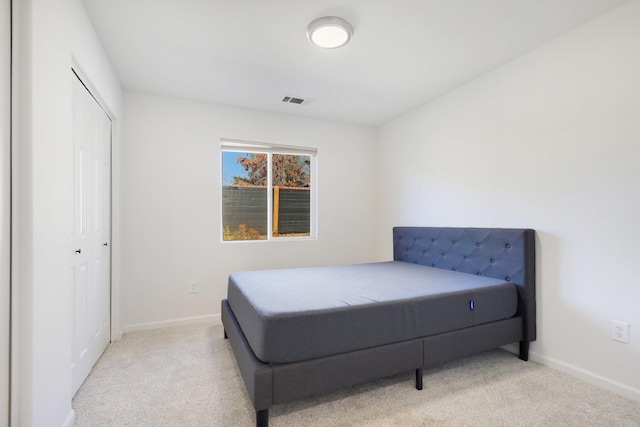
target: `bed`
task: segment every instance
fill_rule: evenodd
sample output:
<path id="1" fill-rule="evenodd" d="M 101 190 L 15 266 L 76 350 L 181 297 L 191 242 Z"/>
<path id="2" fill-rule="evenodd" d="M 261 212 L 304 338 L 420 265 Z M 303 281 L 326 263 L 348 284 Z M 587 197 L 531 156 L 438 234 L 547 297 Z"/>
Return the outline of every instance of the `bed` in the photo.
<path id="1" fill-rule="evenodd" d="M 529 343 L 536 339 L 535 296 L 535 231 L 527 229 L 444 228 L 435 227 L 395 227 L 393 231 L 393 261 L 329 267 L 240 272 L 230 275 L 227 298 L 222 301 L 222 322 L 256 413 L 256 425 L 260 427 L 268 426 L 269 409 L 274 405 L 408 371 L 415 371 L 417 389 L 422 389 L 422 371 L 424 367 L 518 342 L 520 359 L 528 360 Z"/>

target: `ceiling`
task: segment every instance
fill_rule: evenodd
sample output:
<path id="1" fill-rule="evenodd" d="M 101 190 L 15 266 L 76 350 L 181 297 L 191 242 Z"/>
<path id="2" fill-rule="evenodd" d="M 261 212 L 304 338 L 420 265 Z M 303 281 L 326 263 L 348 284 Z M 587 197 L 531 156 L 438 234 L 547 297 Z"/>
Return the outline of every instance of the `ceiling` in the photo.
<path id="1" fill-rule="evenodd" d="M 628 0 L 227 0 L 82 0 L 98 35 L 125 90 L 363 125 L 376 126 L 429 101 L 541 45 L 622 4 Z M 312 46 L 306 38 L 306 27 L 312 20 L 324 16 L 340 16 L 352 24 L 354 33 L 350 43 L 341 49 L 325 50 Z M 284 95 L 313 99 L 308 105 L 287 104 L 281 101 Z"/>

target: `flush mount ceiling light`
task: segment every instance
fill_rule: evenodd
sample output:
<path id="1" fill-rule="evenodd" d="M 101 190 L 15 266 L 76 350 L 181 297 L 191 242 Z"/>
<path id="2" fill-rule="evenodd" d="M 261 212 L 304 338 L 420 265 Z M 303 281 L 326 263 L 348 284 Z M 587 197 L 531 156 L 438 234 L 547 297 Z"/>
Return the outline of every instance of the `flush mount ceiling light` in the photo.
<path id="1" fill-rule="evenodd" d="M 353 33 L 353 27 L 345 20 L 338 17 L 322 17 L 311 22 L 307 28 L 307 37 L 311 43 L 319 47 L 329 49 L 337 48 L 345 45 L 350 39 Z"/>

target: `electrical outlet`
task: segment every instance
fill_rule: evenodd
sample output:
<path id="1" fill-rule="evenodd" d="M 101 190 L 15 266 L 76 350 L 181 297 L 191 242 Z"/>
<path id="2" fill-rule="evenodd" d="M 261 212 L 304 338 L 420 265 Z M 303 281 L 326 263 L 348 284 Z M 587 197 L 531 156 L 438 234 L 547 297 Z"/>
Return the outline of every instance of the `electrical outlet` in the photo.
<path id="1" fill-rule="evenodd" d="M 624 343 L 629 343 L 629 324 L 623 322 L 612 320 L 611 323 L 611 336 L 612 340 Z"/>
<path id="2" fill-rule="evenodd" d="M 190 284 L 190 292 L 191 294 L 195 294 L 198 293 L 198 282 L 196 281 L 191 281 Z"/>

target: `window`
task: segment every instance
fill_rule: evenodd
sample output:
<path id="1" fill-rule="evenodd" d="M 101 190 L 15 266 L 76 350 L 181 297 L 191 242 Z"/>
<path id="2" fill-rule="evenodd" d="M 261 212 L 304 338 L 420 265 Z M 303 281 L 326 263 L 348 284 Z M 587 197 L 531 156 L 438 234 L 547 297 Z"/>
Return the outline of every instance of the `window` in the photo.
<path id="1" fill-rule="evenodd" d="M 316 149 L 284 146 L 231 140 L 221 140 L 222 185 L 222 235 L 224 241 L 257 240 L 305 239 L 315 238 L 315 201 Z"/>

